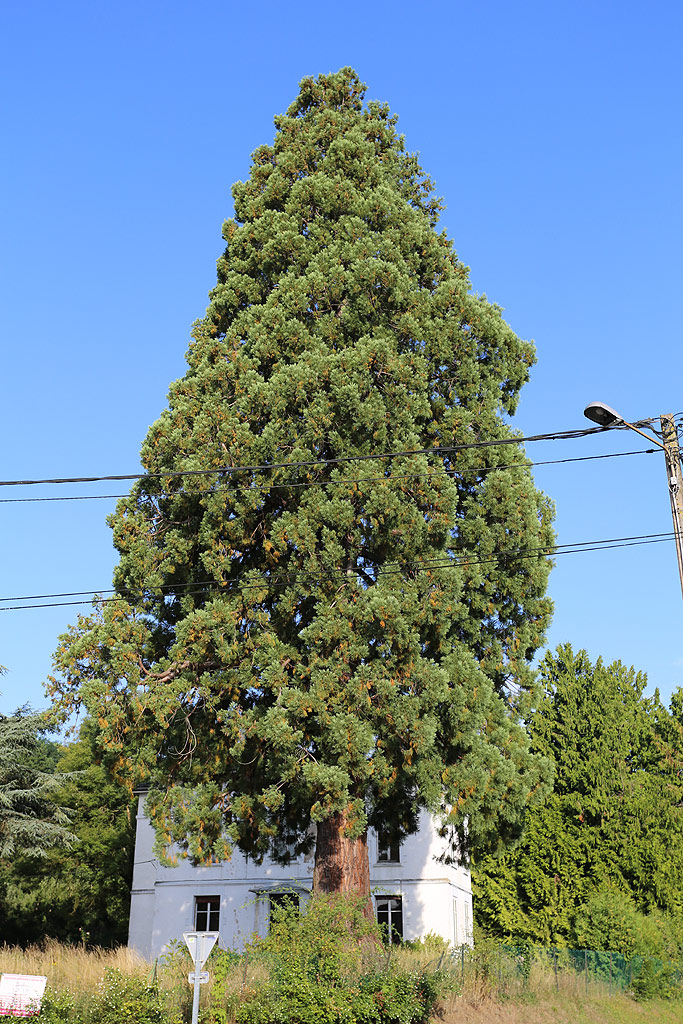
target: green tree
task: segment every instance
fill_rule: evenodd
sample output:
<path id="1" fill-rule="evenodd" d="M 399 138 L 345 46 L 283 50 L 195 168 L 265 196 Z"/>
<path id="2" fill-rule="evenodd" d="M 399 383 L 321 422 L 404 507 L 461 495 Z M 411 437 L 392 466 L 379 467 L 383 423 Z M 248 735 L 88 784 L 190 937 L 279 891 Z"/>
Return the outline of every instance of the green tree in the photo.
<path id="1" fill-rule="evenodd" d="M 47 851 L 54 848 L 68 848 L 75 838 L 67 827 L 70 820 L 69 813 L 55 801 L 55 794 L 64 778 L 54 772 L 48 752 L 41 746 L 40 731 L 45 726 L 39 715 L 31 714 L 25 709 L 19 709 L 13 716 L 0 716 L 0 858 L 6 858 L 29 852 L 34 856 L 44 856 Z"/>
<path id="2" fill-rule="evenodd" d="M 529 811 L 521 844 L 501 857 L 481 857 L 473 874 L 479 923 L 491 932 L 545 943 L 581 941 L 582 924 L 596 907 L 607 906 L 616 890 L 642 914 L 662 910 L 678 919 L 683 898 L 683 788 L 680 775 L 683 753 L 683 732 L 675 714 L 681 705 L 681 695 L 675 695 L 670 713 L 662 706 L 657 693 L 652 699 L 644 696 L 646 676 L 619 663 L 591 662 L 584 650 L 575 654 L 569 644 L 547 654 L 540 668 L 545 695 L 528 723 L 534 751 L 553 759 L 555 777 L 554 790 L 546 803 Z"/>
<path id="3" fill-rule="evenodd" d="M 574 926 L 576 941 L 580 947 L 597 950 L 614 950 L 628 957 L 639 955 L 676 959 L 680 957 L 683 934 L 680 929 L 672 928 L 671 920 L 656 910 L 646 915 L 638 910 L 632 897 L 621 889 L 609 885 L 594 892 L 578 910 Z"/>
<path id="4" fill-rule="evenodd" d="M 194 327 L 186 374 L 170 388 L 169 406 L 151 428 L 141 451 L 146 474 L 109 520 L 120 559 L 115 575 L 116 602 L 102 604 L 60 640 L 51 687 L 63 715 L 85 702 L 126 769 L 151 779 L 149 805 L 163 844 L 179 841 L 194 860 L 227 853 L 232 842 L 255 857 L 310 845 L 309 823 L 317 823 L 315 885 L 319 890 L 368 889 L 366 829 L 369 822 L 400 836 L 415 829 L 420 806 L 438 812 L 463 845 L 503 842 L 516 832 L 529 795 L 543 789 L 544 764 L 531 755 L 514 707 L 532 684 L 531 660 L 544 635 L 551 608 L 545 594 L 552 538 L 549 502 L 535 489 L 522 448 L 508 422 L 534 359 L 533 346 L 516 337 L 495 305 L 470 291 L 468 272 L 436 225 L 440 206 L 429 180 L 396 131 L 396 118 L 380 102 L 363 105 L 364 87 L 351 69 L 302 81 L 298 98 L 276 122 L 275 142 L 256 149 L 249 179 L 233 186 L 235 216 L 224 224 L 225 248 L 207 315 Z"/>
<path id="5" fill-rule="evenodd" d="M 70 809 L 72 831 L 78 843 L 70 850 L 48 851 L 39 858 L 27 849 L 10 860 L 0 860 L 0 935 L 20 943 L 37 942 L 48 936 L 71 942 L 87 940 L 100 946 L 112 946 L 126 941 L 130 899 L 135 819 L 129 791 L 114 781 L 109 769 L 112 756 L 99 750 L 97 729 L 92 721 L 85 719 L 76 741 L 60 748 L 42 739 L 46 752 L 54 758 L 63 781 L 54 794 L 55 803 Z"/>

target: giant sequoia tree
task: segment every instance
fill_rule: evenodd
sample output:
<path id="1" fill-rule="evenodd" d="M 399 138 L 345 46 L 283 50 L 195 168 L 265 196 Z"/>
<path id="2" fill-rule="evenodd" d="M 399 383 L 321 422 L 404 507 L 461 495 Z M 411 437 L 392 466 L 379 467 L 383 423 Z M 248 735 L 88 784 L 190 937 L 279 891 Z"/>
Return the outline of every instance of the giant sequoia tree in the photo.
<path id="1" fill-rule="evenodd" d="M 164 844 L 175 840 L 195 859 L 226 853 L 233 842 L 256 858 L 268 852 L 284 858 L 316 841 L 315 885 L 326 890 L 368 887 L 366 828 L 369 822 L 400 836 L 414 830 L 420 806 L 439 813 L 463 844 L 496 841 L 515 831 L 530 793 L 542 786 L 543 763 L 530 755 L 514 711 L 517 696 L 531 684 L 530 664 L 548 621 L 546 548 L 552 540 L 548 502 L 535 490 L 521 445 L 480 445 L 515 438 L 507 422 L 534 359 L 533 347 L 517 338 L 494 305 L 470 292 L 467 272 L 446 236 L 435 231 L 440 205 L 415 157 L 407 152 L 387 106 L 363 102 L 364 88 L 350 68 L 303 82 L 298 98 L 276 123 L 276 141 L 255 151 L 249 180 L 233 187 L 235 216 L 224 224 L 225 247 L 207 315 L 194 327 L 186 374 L 171 386 L 168 407 L 150 430 L 141 452 L 146 473 L 110 519 L 120 559 L 114 582 L 118 600 L 104 604 L 61 639 L 52 687 L 65 714 L 83 700 L 120 756 L 120 770 L 145 775 L 151 783 L 149 805 Z"/>

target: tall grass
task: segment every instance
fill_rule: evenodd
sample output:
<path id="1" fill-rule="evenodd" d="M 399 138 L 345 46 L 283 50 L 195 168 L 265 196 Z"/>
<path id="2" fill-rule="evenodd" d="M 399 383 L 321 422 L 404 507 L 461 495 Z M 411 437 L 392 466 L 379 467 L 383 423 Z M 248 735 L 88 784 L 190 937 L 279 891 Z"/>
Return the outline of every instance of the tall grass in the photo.
<path id="1" fill-rule="evenodd" d="M 493 946 L 489 952 L 449 956 L 431 948 L 415 949 L 394 948 L 372 954 L 373 970 L 399 971 L 441 970 L 447 982 L 438 1008 L 440 1024 L 488 1024 L 493 1021 L 508 1024 L 565 1024 L 642 1024 L 677 1024 L 682 1019 L 681 1003 L 656 1000 L 641 1005 L 629 996 L 609 989 L 611 985 L 597 978 L 588 978 L 572 969 L 558 969 L 546 958 L 531 958 L 528 968 L 522 969 L 514 956 L 500 954 Z M 50 993 L 68 992 L 86 1020 L 88 1006 L 106 972 L 112 968 L 123 976 L 145 982 L 157 979 L 168 1023 L 188 1021 L 192 993 L 186 977 L 191 967 L 189 956 L 179 944 L 161 964 L 150 964 L 129 949 L 103 950 L 64 945 L 52 940 L 26 949 L 0 945 L 0 968 L 2 972 L 46 975 Z M 205 1019 L 234 1024 L 236 1010 L 247 1001 L 260 998 L 269 981 L 264 963 L 249 957 L 236 958 L 219 952 L 207 964 L 213 983 L 202 988 L 202 1005 L 207 1015 Z"/>
<path id="2" fill-rule="evenodd" d="M 568 958 L 560 956 L 555 958 L 542 951 L 527 951 L 524 957 L 516 956 L 498 945 L 484 941 L 475 951 L 459 951 L 449 959 L 450 990 L 443 994 L 439 1006 L 440 1024 L 543 1024 L 622 1024 L 679 1024 L 683 1017 L 681 1002 L 655 998 L 640 1003 L 614 981 L 572 967 Z"/>
<path id="3" fill-rule="evenodd" d="M 451 959 L 448 971 L 451 981 L 450 994 L 445 996 L 441 1003 L 452 1008 L 462 1001 L 472 1005 L 495 1002 L 514 1002 L 524 1004 L 543 1002 L 598 1000 L 619 994 L 602 980 L 590 978 L 587 987 L 585 977 L 575 971 L 559 968 L 556 973 L 551 964 L 543 960 L 532 961 L 528 974 L 519 971 L 514 964 L 504 960 L 499 964 L 493 961 L 489 969 L 473 969 L 468 965 L 462 973 L 458 957 Z"/>
<path id="4" fill-rule="evenodd" d="M 23 948 L 0 944 L 0 972 L 45 976 L 48 980 L 48 987 L 54 990 L 67 988 L 75 995 L 91 992 L 103 976 L 107 968 L 118 969 L 122 974 L 144 977 L 150 974 L 150 965 L 135 952 L 125 947 L 109 950 L 67 945 L 50 939 L 41 944 Z"/>

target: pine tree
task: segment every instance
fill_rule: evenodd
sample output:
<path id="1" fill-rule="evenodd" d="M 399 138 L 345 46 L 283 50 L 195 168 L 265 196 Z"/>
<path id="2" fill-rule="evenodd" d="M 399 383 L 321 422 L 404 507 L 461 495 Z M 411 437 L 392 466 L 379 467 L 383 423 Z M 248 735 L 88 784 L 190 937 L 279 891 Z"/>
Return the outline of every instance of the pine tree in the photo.
<path id="1" fill-rule="evenodd" d="M 140 771 L 152 781 L 148 805 L 160 831 L 160 843 L 179 842 L 194 860 L 228 852 L 231 842 L 255 857 L 302 852 L 311 842 L 310 822 L 316 825 L 315 885 L 322 890 L 368 889 L 366 830 L 369 823 L 401 836 L 415 829 L 421 806 L 438 813 L 464 849 L 514 836 L 530 794 L 543 787 L 544 763 L 532 756 L 516 717 L 517 698 L 532 686 L 531 662 L 549 620 L 547 547 L 552 541 L 550 504 L 534 487 L 524 452 L 507 422 L 534 361 L 533 346 L 517 338 L 494 305 L 471 291 L 467 271 L 436 224 L 441 206 L 415 156 L 407 152 L 387 105 L 363 102 L 364 87 L 350 68 L 302 81 L 298 98 L 276 122 L 275 142 L 256 149 L 249 179 L 233 186 L 235 216 L 224 224 L 225 247 L 207 315 L 194 326 L 186 374 L 171 386 L 168 407 L 150 429 L 141 453 L 146 475 L 110 519 L 120 559 L 114 581 L 118 599 L 83 620 L 60 640 L 51 687 L 64 715 L 84 701 L 120 758 L 120 768 Z M 507 442 L 453 451 L 455 446 Z"/>

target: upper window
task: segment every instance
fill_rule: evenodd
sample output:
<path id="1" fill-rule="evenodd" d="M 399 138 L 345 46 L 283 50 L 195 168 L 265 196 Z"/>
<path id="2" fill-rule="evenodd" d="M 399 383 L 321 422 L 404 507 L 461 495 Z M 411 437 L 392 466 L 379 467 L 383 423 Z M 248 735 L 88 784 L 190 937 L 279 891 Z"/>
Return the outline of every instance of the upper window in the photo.
<path id="1" fill-rule="evenodd" d="M 195 899 L 195 931 L 219 931 L 220 906 L 220 896 L 197 896 Z"/>
<path id="2" fill-rule="evenodd" d="M 400 863 L 400 845 L 398 841 L 390 838 L 387 834 L 379 833 L 377 839 L 377 862 L 392 863 Z"/>

